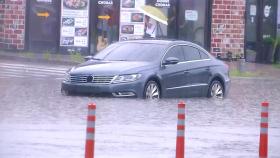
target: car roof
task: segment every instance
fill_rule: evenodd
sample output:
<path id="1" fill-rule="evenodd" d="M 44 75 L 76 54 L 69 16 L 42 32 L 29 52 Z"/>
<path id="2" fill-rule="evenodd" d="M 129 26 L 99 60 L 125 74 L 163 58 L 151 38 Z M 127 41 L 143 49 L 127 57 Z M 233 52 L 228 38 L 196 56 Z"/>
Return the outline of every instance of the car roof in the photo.
<path id="1" fill-rule="evenodd" d="M 123 41 L 119 43 L 140 43 L 155 44 L 165 45 L 170 46 L 178 44 L 184 44 L 194 46 L 201 48 L 202 47 L 194 43 L 186 41 L 178 40 L 171 40 L 155 39 L 143 39 L 139 40 L 133 40 Z"/>
<path id="2" fill-rule="evenodd" d="M 126 43 L 126 42 L 131 43 L 143 43 L 158 44 L 165 44 L 180 43 L 192 43 L 190 42 L 183 41 L 177 40 L 169 40 L 153 39 L 142 39 L 140 40 L 134 40 L 122 41 Z"/>
<path id="3" fill-rule="evenodd" d="M 152 40 L 148 39 L 150 40 L 140 39 L 142 40 L 133 40 L 123 41 L 120 43 L 140 43 L 155 44 L 161 44 L 166 45 L 171 43 L 171 41 L 169 40 Z"/>

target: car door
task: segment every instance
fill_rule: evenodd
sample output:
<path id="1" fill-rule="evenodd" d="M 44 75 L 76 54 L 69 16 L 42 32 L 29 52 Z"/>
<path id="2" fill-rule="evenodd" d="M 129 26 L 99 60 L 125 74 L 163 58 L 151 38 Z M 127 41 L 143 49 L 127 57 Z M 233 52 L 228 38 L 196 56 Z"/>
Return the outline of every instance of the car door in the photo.
<path id="1" fill-rule="evenodd" d="M 185 64 L 185 58 L 181 46 L 172 46 L 167 52 L 163 58 L 162 62 L 163 62 L 169 57 L 174 57 L 179 59 L 179 63 L 171 65 L 168 65 L 162 66 L 160 73 L 161 79 L 162 84 L 163 96 L 168 97 L 181 97 L 185 96 L 184 87 L 186 85 L 185 72 L 186 68 Z"/>
<path id="2" fill-rule="evenodd" d="M 186 65 L 186 72 L 187 84 L 186 88 L 187 88 L 186 92 L 188 97 L 193 97 L 202 95 L 204 89 L 207 88 L 210 75 L 209 61 L 209 57 L 204 56 L 208 54 L 202 54 L 201 56 L 199 49 L 196 48 L 188 45 L 183 45 L 182 48 L 187 61 L 185 67 Z"/>

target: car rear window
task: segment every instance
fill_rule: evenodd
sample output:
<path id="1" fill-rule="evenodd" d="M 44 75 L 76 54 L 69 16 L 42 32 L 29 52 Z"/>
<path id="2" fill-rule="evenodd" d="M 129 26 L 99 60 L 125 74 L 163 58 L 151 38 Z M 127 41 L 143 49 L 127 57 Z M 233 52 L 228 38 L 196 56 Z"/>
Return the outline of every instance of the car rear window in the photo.
<path id="1" fill-rule="evenodd" d="M 198 50 L 196 48 L 188 46 L 183 46 L 182 45 L 185 56 L 186 60 L 187 61 L 200 60 L 201 58 L 200 59 L 200 54 Z"/>
<path id="2" fill-rule="evenodd" d="M 200 52 L 201 59 L 209 59 L 209 56 L 205 53 L 201 51 Z"/>
<path id="3" fill-rule="evenodd" d="M 179 59 L 179 62 L 183 62 L 185 59 L 184 54 L 183 54 L 181 46 L 175 46 L 171 48 L 167 53 L 164 58 L 164 60 L 165 60 L 170 57 L 174 57 Z"/>

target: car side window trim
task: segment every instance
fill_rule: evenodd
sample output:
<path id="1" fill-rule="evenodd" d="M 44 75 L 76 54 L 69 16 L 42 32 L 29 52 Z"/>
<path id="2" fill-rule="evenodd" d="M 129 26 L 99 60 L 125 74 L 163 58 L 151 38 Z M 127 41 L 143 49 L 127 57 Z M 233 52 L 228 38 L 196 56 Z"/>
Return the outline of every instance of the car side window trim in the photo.
<path id="1" fill-rule="evenodd" d="M 163 67 L 163 62 L 165 61 L 163 61 L 165 57 L 169 50 L 176 46 L 188 46 L 194 48 L 199 50 L 197 51 L 203 51 L 201 52 L 205 53 L 205 51 L 189 44 L 176 44 L 174 45 L 173 45 L 167 48 L 161 60 L 161 67 Z M 187 61 L 180 62 L 177 64 L 182 64 L 194 62 L 206 61 L 210 61 L 211 60 L 210 56 L 208 59 L 202 59 Z"/>
<path id="2" fill-rule="evenodd" d="M 182 50 L 182 48 L 177 46 L 173 46 L 169 48 L 165 54 L 163 60 L 162 58 L 163 62 L 166 57 L 167 56 L 168 56 L 170 52 L 173 53 L 171 52 L 175 50 L 171 50 L 174 49 L 175 49 L 176 52 L 176 49 L 178 49 Z M 185 57 L 183 52 L 180 52 L 183 59 L 179 58 L 179 62 L 178 63 L 184 62 L 185 61 Z"/>
<path id="3" fill-rule="evenodd" d="M 180 89 L 185 88 L 198 87 L 208 86 L 208 84 L 191 84 L 189 85 L 177 87 L 173 87 L 167 88 L 167 90 Z"/>
<path id="4" fill-rule="evenodd" d="M 204 54 L 204 56 L 208 57 L 203 59 L 210 59 L 209 55 L 204 52 L 205 51 L 199 50 L 198 49 L 201 59 L 202 57 L 201 53 L 202 54 Z"/>

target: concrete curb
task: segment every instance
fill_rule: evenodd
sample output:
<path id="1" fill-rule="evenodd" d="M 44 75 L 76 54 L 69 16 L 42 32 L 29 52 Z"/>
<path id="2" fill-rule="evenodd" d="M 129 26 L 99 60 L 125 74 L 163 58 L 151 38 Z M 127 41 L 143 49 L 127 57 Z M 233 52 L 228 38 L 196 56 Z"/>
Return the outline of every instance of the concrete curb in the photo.
<path id="1" fill-rule="evenodd" d="M 28 62 L 33 62 L 42 63 L 53 64 L 70 65 L 76 65 L 80 63 L 81 62 L 73 61 L 70 56 L 70 55 L 49 54 L 49 58 L 48 59 L 44 58 L 43 54 L 37 54 L 35 53 L 31 55 L 33 56 L 27 56 L 26 53 L 20 52 L 10 52 L 0 51 L 0 59 L 14 60 Z"/>

